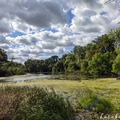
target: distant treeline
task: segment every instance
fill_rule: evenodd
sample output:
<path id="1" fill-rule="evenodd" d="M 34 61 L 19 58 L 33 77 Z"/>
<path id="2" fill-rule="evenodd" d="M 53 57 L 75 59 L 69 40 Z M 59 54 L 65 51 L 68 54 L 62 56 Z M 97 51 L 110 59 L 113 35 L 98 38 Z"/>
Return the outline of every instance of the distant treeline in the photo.
<path id="1" fill-rule="evenodd" d="M 0 49 L 0 76 L 6 76 L 10 75 L 23 74 L 27 72 L 31 73 L 35 73 L 52 72 L 53 74 L 66 73 L 79 73 L 83 75 L 91 76 L 100 77 L 104 76 L 109 77 L 120 74 L 120 45 L 119 47 L 120 39 L 120 28 L 115 29 L 117 30 L 112 30 L 107 34 L 100 36 L 95 39 L 90 43 L 85 46 L 74 46 L 73 51 L 71 51 L 67 54 L 63 55 L 61 59 L 57 56 L 53 56 L 47 59 L 43 60 L 36 60 L 38 59 L 33 60 L 29 59 L 26 61 L 25 61 L 24 65 L 14 62 L 12 61 L 14 60 L 8 61 L 7 53 L 2 49 Z"/>

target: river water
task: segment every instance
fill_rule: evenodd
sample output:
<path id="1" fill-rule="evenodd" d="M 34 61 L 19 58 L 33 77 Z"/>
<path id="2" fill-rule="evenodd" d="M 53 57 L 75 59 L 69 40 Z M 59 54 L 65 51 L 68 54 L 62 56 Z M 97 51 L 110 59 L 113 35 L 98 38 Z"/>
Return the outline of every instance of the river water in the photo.
<path id="1" fill-rule="evenodd" d="M 13 78 L 9 78 L 4 80 L 6 82 L 15 82 L 13 81 L 20 82 L 24 82 L 26 80 L 30 80 L 43 78 L 47 78 L 61 76 L 59 75 L 41 75 L 39 76 L 40 75 L 36 76 L 24 77 Z"/>

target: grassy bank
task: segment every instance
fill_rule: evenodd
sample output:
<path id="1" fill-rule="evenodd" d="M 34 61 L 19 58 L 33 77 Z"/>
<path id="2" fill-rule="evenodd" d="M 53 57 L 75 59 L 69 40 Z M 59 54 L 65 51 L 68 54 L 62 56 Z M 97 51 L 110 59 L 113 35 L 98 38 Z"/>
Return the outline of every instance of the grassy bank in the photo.
<path id="1" fill-rule="evenodd" d="M 63 91 L 67 92 L 76 91 L 74 90 L 79 89 L 86 88 L 91 90 L 100 96 L 104 96 L 110 100 L 119 107 L 120 105 L 120 94 L 119 96 L 120 90 L 120 81 L 118 81 L 114 78 L 102 78 L 100 79 L 84 80 L 79 81 L 67 80 L 60 80 L 56 79 L 58 80 L 53 79 L 55 80 L 47 79 L 36 79 L 28 81 L 22 82 L 17 82 L 19 83 L 14 82 L 4 83 L 0 83 L 1 86 L 9 85 L 12 86 L 35 86 L 33 85 L 47 88 L 53 87 L 54 89 Z"/>
<path id="2" fill-rule="evenodd" d="M 62 93 L 59 91 L 54 91 L 54 89 L 53 88 L 49 89 L 33 86 L 32 87 L 24 86 L 25 87 L 2 86 L 0 89 L 0 97 L 1 95 L 0 102 L 0 120 L 47 120 L 77 120 L 76 118 L 78 117 L 82 119 L 88 119 L 90 120 L 95 119 L 99 119 L 102 113 L 106 114 L 110 114 L 114 115 L 119 111 L 113 103 L 104 97 L 99 96 L 89 89 L 86 88 L 82 89 L 78 89 L 70 94 L 70 93 L 65 94 L 67 93 L 66 92 Z"/>
<path id="3" fill-rule="evenodd" d="M 60 93 L 64 94 L 64 98 L 67 99 L 65 98 L 69 99 L 70 103 L 72 103 L 73 108 L 76 112 L 76 114 L 80 114 L 82 116 L 87 114 L 89 116 L 94 116 L 94 114 L 98 117 L 99 117 L 101 113 L 101 109 L 106 111 L 108 110 L 104 108 L 110 108 L 110 106 L 113 113 L 111 114 L 114 114 L 119 113 L 120 103 L 120 94 L 119 96 L 120 90 L 120 81 L 119 81 L 114 78 L 105 78 L 86 80 L 80 80 L 82 81 L 74 80 L 66 80 L 54 79 L 49 78 L 45 79 L 36 79 L 28 81 L 22 82 L 17 82 L 19 83 L 14 82 L 4 83 L 0 83 L 1 88 L 8 86 L 15 87 L 16 85 L 18 89 L 20 87 L 22 86 L 23 88 L 28 86 L 31 88 L 35 88 L 33 87 L 36 86 L 39 88 L 43 87 L 41 88 L 47 89 L 51 88 L 51 87 L 55 89 L 56 92 L 57 90 L 59 94 Z M 99 106 L 99 104 L 103 104 L 104 105 L 100 105 L 100 107 L 96 108 L 97 104 Z M 21 96 L 25 96 L 24 93 L 26 92 L 22 92 L 23 95 Z M 112 104 L 115 106 L 116 110 L 114 108 L 112 105 Z M 90 105 L 93 108 L 89 108 Z M 96 107 L 94 109 L 93 105 L 94 106 Z M 107 114 L 111 112 L 109 111 L 108 112 Z M 85 111 L 82 113 L 80 112 Z M 99 113 L 97 112 L 98 110 L 99 112 Z M 28 90 L 31 91 L 30 89 Z M 110 101 L 111 103 L 108 102 Z M 1 93 L 3 93 L 2 91 Z M 97 99 L 97 103 L 96 102 Z"/>

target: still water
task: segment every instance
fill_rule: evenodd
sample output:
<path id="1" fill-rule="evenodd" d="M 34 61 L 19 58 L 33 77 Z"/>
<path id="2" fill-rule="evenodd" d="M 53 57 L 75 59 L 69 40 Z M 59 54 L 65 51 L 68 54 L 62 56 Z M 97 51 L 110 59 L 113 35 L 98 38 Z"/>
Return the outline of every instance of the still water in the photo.
<path id="1" fill-rule="evenodd" d="M 26 80 L 30 80 L 43 78 L 47 78 L 59 76 L 61 75 L 41 75 L 39 76 L 40 75 L 36 76 L 24 77 L 13 78 L 9 78 L 4 80 L 6 82 L 13 82 L 11 81 L 15 82 L 13 81 L 20 82 L 24 82 Z"/>

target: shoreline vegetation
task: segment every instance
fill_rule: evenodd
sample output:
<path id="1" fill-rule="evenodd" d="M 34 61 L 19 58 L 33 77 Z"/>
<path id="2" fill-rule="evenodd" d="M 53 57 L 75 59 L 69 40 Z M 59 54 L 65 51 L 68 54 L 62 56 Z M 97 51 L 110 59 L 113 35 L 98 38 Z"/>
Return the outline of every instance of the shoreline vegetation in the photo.
<path id="1" fill-rule="evenodd" d="M 74 118 L 78 117 L 82 119 L 99 119 L 102 113 L 105 117 L 109 114 L 115 116 L 118 112 L 119 114 L 120 102 L 119 104 L 120 98 L 119 94 L 120 90 L 120 82 L 115 80 L 115 78 L 103 78 L 105 79 L 87 80 L 78 81 L 66 80 L 61 80 L 39 79 L 28 81 L 16 83 L 14 82 L 0 85 L 0 97 L 1 95 L 0 102 L 1 100 L 0 105 L 1 110 L 0 115 L 0 119 L 8 120 L 6 119 L 13 120 L 29 119 L 38 120 L 43 120 L 47 118 L 49 120 L 54 120 L 52 119 L 59 120 L 77 120 Z M 69 115 L 67 116 L 63 115 L 65 114 Z M 44 112 L 46 114 L 43 114 L 43 110 Z M 41 100 L 43 101 L 41 104 Z M 62 112 L 64 109 L 64 113 Z M 61 102 L 62 99 L 62 104 Z M 60 107 L 62 106 L 63 108 Z"/>

